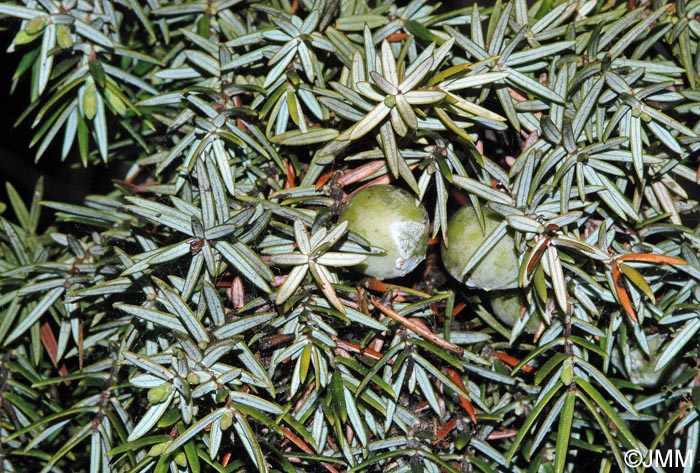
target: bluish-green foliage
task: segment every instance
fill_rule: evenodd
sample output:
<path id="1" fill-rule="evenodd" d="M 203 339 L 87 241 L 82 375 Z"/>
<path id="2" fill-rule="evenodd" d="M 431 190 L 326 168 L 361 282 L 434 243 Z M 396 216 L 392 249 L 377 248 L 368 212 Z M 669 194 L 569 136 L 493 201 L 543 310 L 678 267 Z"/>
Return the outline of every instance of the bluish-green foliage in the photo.
<path id="1" fill-rule="evenodd" d="M 16 33 L 9 49 L 21 57 L 13 81 L 31 83 L 25 116 L 35 129 L 31 145 L 40 159 L 81 161 L 86 167 L 119 161 L 127 171 L 107 194 L 88 196 L 82 205 L 43 200 L 41 181 L 28 204 L 8 183 L 8 202 L 0 204 L 0 472 L 371 471 L 624 471 L 626 450 L 678 449 L 692 472 L 700 454 L 700 236 L 697 221 L 699 126 L 700 2 L 511 1 L 486 6 L 386 0 L 217 0 L 184 2 L 157 0 L 27 0 L 0 3 L 3 24 Z M 389 183 L 405 188 L 429 210 L 432 238 L 425 262 L 408 276 L 384 282 L 366 278 L 352 268 L 382 249 L 352 233 L 337 219 L 344 205 L 362 186 Z M 448 235 L 448 216 L 465 204 L 490 224 L 474 252 L 444 271 L 439 250 L 461 234 Z M 512 240 L 519 260 L 518 281 L 498 293 L 468 277 L 499 243 Z M 488 301 L 518 296 L 523 305 L 505 318 Z"/>

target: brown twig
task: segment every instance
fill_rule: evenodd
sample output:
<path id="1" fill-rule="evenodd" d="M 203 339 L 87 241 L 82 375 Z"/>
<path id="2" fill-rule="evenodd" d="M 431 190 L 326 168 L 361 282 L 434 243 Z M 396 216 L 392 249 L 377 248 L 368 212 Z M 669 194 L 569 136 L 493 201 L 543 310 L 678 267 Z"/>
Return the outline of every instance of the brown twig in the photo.
<path id="1" fill-rule="evenodd" d="M 464 354 L 464 349 L 451 343 L 435 334 L 423 323 L 417 320 L 404 317 L 395 311 L 383 305 L 376 299 L 372 299 L 372 304 L 380 310 L 384 314 L 400 323 L 406 328 L 428 341 L 442 348 L 454 353 L 460 354 Z"/>

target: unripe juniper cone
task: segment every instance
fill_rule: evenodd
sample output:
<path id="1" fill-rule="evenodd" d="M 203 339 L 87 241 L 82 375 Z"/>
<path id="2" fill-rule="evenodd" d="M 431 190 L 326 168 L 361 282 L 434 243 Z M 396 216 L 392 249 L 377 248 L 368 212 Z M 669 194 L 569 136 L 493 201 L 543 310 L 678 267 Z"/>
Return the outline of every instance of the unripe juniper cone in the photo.
<path id="1" fill-rule="evenodd" d="M 522 308 L 525 303 L 524 299 L 518 290 L 510 290 L 508 291 L 498 291 L 490 294 L 489 299 L 493 313 L 502 323 L 508 327 L 512 327 L 521 316 Z M 523 331 L 530 334 L 535 333 L 539 325 L 539 320 L 536 314 L 532 314 L 527 322 Z"/>
<path id="2" fill-rule="evenodd" d="M 425 208 L 408 192 L 393 185 L 375 185 L 362 190 L 353 197 L 341 213 L 340 221 L 347 221 L 349 231 L 363 238 L 374 247 L 381 248 L 385 253 L 370 256 L 356 268 L 364 274 L 380 279 L 389 279 L 403 276 L 415 269 L 426 256 L 429 233 L 429 217 Z"/>
<path id="3" fill-rule="evenodd" d="M 619 350 L 613 350 L 611 358 L 612 364 L 619 370 L 628 374 L 630 381 L 639 386 L 646 388 L 653 388 L 658 386 L 667 380 L 675 378 L 684 371 L 688 369 L 688 365 L 685 363 L 675 364 L 671 363 L 666 365 L 663 369 L 656 371 L 656 365 L 663 352 L 662 344 L 666 343 L 668 336 L 656 334 L 646 335 L 646 340 L 648 344 L 649 356 L 645 354 L 635 341 L 628 339 L 629 352 L 629 365 L 626 365 L 625 361 Z M 631 333 L 628 333 L 628 338 L 634 337 Z"/>
<path id="4" fill-rule="evenodd" d="M 463 274 L 467 264 L 483 243 L 502 222 L 504 218 L 489 209 L 482 209 L 486 226 L 483 230 L 475 212 L 471 206 L 467 205 L 458 210 L 448 221 L 448 247 L 443 242 L 441 255 L 444 266 L 451 275 L 468 286 L 489 291 L 516 287 L 519 269 L 518 255 L 515 248 L 515 242 L 510 233 L 506 234 L 467 274 Z"/>

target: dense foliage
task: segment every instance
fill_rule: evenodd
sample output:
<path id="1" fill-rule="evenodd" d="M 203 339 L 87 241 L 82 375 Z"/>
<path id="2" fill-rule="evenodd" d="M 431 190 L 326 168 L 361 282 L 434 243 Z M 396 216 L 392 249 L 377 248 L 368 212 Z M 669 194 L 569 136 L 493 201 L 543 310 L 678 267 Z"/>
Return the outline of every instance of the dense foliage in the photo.
<path id="1" fill-rule="evenodd" d="M 1 471 L 288 471 L 539 471 L 624 470 L 624 451 L 670 448 L 689 453 L 688 473 L 700 456 L 700 233 L 697 201 L 700 98 L 700 1 L 515 1 L 468 7 L 456 2 L 446 7 L 424 0 L 200 0 L 24 0 L 0 3 L 2 25 L 16 33 L 9 49 L 22 57 L 12 80 L 31 83 L 24 119 L 33 122 L 36 157 L 82 161 L 84 167 L 119 162 L 126 170 L 108 194 L 88 196 L 82 205 L 43 200 L 41 181 L 27 204 L 9 183 L 7 204 L 0 204 L 0 466 Z M 352 268 L 382 249 L 350 232 L 337 217 L 351 196 L 366 185 L 390 183 L 408 190 L 429 209 L 432 237 L 426 261 L 405 277 L 384 281 L 368 278 Z M 442 266 L 440 248 L 465 235 L 447 230 L 449 216 L 466 204 L 489 230 L 463 262 L 450 263 L 455 279 Z M 469 277 L 502 241 L 511 241 L 519 261 L 518 278 L 495 293 Z"/>

